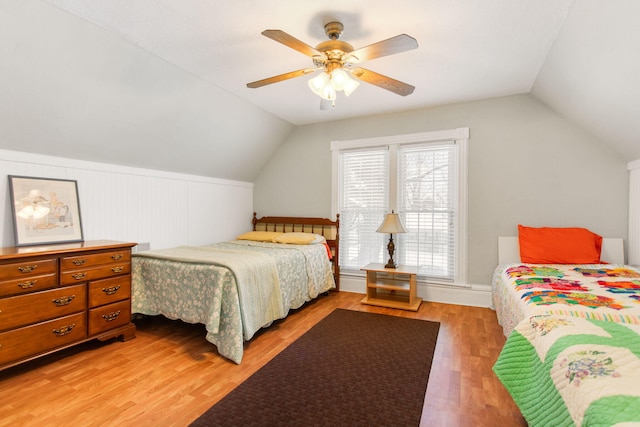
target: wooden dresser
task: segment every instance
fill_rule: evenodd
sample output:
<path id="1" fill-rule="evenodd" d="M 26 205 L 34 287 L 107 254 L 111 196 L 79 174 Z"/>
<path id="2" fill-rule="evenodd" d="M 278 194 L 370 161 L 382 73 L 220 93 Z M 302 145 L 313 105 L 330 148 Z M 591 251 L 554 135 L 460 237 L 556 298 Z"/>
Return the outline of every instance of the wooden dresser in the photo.
<path id="1" fill-rule="evenodd" d="M 104 340 L 116 337 L 127 340 L 135 337 L 136 328 L 131 319 L 131 248 L 136 244 L 104 240 L 78 243 L 22 247 L 0 248 L 0 370 L 92 339 Z"/>

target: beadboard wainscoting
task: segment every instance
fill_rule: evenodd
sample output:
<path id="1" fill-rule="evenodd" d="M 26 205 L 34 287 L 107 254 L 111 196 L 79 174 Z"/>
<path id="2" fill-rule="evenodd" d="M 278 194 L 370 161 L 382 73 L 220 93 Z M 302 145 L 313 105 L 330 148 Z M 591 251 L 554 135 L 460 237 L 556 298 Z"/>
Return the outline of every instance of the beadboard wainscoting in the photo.
<path id="1" fill-rule="evenodd" d="M 4 247 L 14 245 L 13 223 L 7 175 L 12 175 L 77 180 L 84 240 L 108 239 L 149 244 L 150 249 L 159 249 L 182 245 L 203 245 L 235 238 L 238 234 L 250 230 L 253 208 L 253 183 L 228 180 L 158 171 L 4 150 L 0 150 L 0 244 Z"/>

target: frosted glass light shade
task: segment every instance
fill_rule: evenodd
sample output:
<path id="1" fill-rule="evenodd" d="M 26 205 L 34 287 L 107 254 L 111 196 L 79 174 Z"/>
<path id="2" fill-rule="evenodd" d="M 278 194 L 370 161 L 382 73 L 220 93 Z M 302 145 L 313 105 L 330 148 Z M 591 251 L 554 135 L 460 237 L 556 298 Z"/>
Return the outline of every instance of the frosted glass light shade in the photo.
<path id="1" fill-rule="evenodd" d="M 343 69 L 337 69 L 332 72 L 331 77 L 331 84 L 336 91 L 344 90 L 344 85 L 349 79 L 348 75 Z"/>
<path id="2" fill-rule="evenodd" d="M 360 83 L 352 78 L 348 78 L 346 82 L 345 82 L 343 86 L 343 90 L 345 94 L 345 96 L 349 96 L 359 85 Z"/>
<path id="3" fill-rule="evenodd" d="M 309 80 L 308 83 L 309 86 L 312 91 L 319 96 L 322 96 L 322 91 L 325 86 L 329 84 L 330 76 L 324 72 Z"/>
<path id="4" fill-rule="evenodd" d="M 336 91 L 331 84 L 327 84 L 322 90 L 322 94 L 320 96 L 324 99 L 331 101 L 334 101 L 336 98 Z"/>
<path id="5" fill-rule="evenodd" d="M 331 75 L 325 72 L 324 72 L 309 80 L 308 84 L 312 92 L 326 100 L 333 101 L 335 100 L 337 91 L 344 91 L 345 95 L 348 96 L 359 86 L 359 82 L 351 78 L 347 72 L 339 68 L 332 71 Z"/>

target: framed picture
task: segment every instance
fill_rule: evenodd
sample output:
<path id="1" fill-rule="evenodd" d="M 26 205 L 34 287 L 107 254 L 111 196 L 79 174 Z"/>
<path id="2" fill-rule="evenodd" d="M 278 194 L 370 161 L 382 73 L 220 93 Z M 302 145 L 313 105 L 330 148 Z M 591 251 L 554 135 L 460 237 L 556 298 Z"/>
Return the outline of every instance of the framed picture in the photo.
<path id="1" fill-rule="evenodd" d="M 9 175 L 9 181 L 16 246 L 77 242 L 83 242 L 83 236 L 78 194 L 76 181 L 71 180 L 16 176 Z"/>

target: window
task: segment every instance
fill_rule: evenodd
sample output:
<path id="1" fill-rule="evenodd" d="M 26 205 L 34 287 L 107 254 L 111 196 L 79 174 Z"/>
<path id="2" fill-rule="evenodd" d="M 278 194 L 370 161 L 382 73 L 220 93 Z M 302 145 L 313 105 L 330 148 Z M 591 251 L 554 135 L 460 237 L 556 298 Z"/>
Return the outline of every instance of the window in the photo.
<path id="1" fill-rule="evenodd" d="M 371 262 L 386 263 L 388 256 L 386 246 L 390 236 L 375 232 L 387 212 L 395 209 L 409 233 L 394 235 L 396 250 L 393 258 L 400 264 L 419 266 L 419 279 L 446 284 L 465 284 L 466 244 L 466 148 L 468 137 L 468 128 L 355 141 L 337 141 L 332 143 L 333 167 L 334 211 L 340 214 L 340 263 L 343 274 L 358 273 L 361 267 Z"/>

